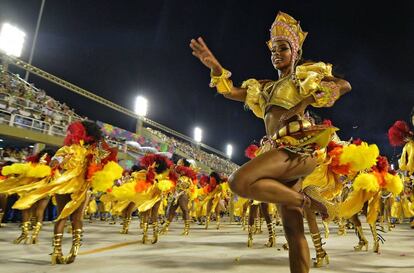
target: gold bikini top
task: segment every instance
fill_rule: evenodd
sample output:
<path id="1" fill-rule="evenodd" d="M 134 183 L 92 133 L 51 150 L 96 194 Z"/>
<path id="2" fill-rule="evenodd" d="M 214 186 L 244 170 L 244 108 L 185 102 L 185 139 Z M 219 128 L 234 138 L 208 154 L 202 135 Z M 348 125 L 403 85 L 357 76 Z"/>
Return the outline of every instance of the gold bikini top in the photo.
<path id="1" fill-rule="evenodd" d="M 245 102 L 246 106 L 253 111 L 256 116 L 263 119 L 266 112 L 270 106 L 274 105 L 289 109 L 295 106 L 307 97 L 315 94 L 319 89 L 319 85 L 322 79 L 326 76 L 332 76 L 332 69 L 330 64 L 326 64 L 321 62 L 297 66 L 295 72 L 296 78 L 288 77 L 283 78 L 277 81 L 259 81 L 255 79 L 249 79 L 243 82 L 242 88 L 247 88 L 247 94 Z M 325 107 L 317 103 L 313 104 L 313 106 L 320 107 Z"/>

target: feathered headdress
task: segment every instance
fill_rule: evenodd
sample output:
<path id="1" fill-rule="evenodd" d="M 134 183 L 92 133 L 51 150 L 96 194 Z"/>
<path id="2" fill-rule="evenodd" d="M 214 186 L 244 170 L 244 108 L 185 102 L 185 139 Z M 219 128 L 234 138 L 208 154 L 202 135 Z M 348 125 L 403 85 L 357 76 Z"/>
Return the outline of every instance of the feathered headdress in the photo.
<path id="1" fill-rule="evenodd" d="M 70 124 L 67 129 L 67 133 L 65 138 L 64 141 L 64 145 L 69 146 L 73 144 L 78 144 L 82 141 L 86 143 L 93 140 L 93 138 L 92 137 L 87 135 L 87 133 L 86 129 L 83 124 L 79 121 Z"/>

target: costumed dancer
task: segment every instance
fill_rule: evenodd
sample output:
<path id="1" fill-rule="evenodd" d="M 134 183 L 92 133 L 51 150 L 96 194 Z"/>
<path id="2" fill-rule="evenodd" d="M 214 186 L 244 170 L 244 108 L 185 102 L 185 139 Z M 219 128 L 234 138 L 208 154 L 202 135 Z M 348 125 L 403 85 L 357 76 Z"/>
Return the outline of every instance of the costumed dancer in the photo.
<path id="1" fill-rule="evenodd" d="M 136 193 L 132 200 L 136 205 L 141 214 L 142 220 L 143 235 L 142 240 L 144 244 L 148 242 L 148 229 L 149 225 L 148 221 L 150 217 L 153 228 L 153 238 L 151 242 L 153 244 L 157 243 L 159 236 L 159 225 L 158 221 L 160 204 L 164 197 L 168 192 L 172 191 L 174 186 L 173 182 L 175 178 L 171 178 L 173 175 L 171 168 L 173 164 L 167 157 L 157 154 L 149 154 L 140 159 L 140 165 L 146 169 L 145 179 L 136 181 L 135 190 Z"/>
<path id="2" fill-rule="evenodd" d="M 369 170 L 359 173 L 355 178 L 352 185 L 352 191 L 340 206 L 340 215 L 345 218 L 351 218 L 354 224 L 357 235 L 359 239 L 358 246 L 357 244 L 354 248 L 357 252 L 363 249 L 368 250 L 368 242 L 363 233 L 361 223 L 358 218 L 358 214 L 363 208 L 365 213 L 366 211 L 367 222 L 370 226 L 374 241 L 373 250 L 376 254 L 380 252 L 380 247 L 379 242 L 384 241 L 381 235 L 377 234 L 377 229 L 376 224 L 380 210 L 381 194 L 383 190 L 390 192 L 395 195 L 398 195 L 403 189 L 403 184 L 400 177 L 389 166 L 387 158 L 383 156 L 378 156 L 376 164 Z"/>
<path id="3" fill-rule="evenodd" d="M 32 189 L 27 194 L 23 196 L 15 203 L 14 207 L 18 209 L 26 209 L 39 200 L 44 198 L 49 195 L 55 195 L 58 208 L 58 216 L 55 222 L 53 244 L 53 251 L 51 255 L 52 264 L 68 264 L 74 262 L 78 253 L 81 243 L 83 228 L 82 220 L 88 197 L 88 191 L 91 187 L 94 192 L 102 192 L 111 187 L 115 180 L 121 177 L 123 169 L 116 162 L 116 150 L 110 148 L 104 141 L 99 127 L 96 123 L 89 121 L 83 121 L 81 122 L 75 122 L 69 125 L 64 142 L 64 146 L 58 150 L 52 159 L 50 166 L 55 169 L 59 170 L 52 179 L 45 179 L 27 186 Z M 69 216 L 72 224 L 72 246 L 68 256 L 62 255 L 62 239 L 65 224 Z"/>
<path id="4" fill-rule="evenodd" d="M 324 151 L 320 151 L 319 157 L 320 162 L 313 172 L 304 179 L 302 186 L 305 188 L 312 185 L 321 189 L 321 195 L 327 200 L 333 200 L 341 195 L 345 180 L 340 177 L 348 176 L 369 168 L 374 165 L 379 154 L 378 147 L 374 144 L 370 145 L 359 140 L 352 144 L 342 141 L 336 136 L 328 145 Z M 315 212 L 309 208 L 305 208 L 305 216 L 307 220 L 312 239 L 316 253 L 314 260 L 314 267 L 322 267 L 324 263 L 329 264 L 329 257 L 323 246 L 319 228 L 316 221 Z M 328 223 L 323 221 L 325 229 L 325 238 L 328 237 L 329 231 L 327 228 Z M 323 122 L 330 124 L 330 121 Z"/>
<path id="5" fill-rule="evenodd" d="M 302 46 L 307 33 L 303 32 L 298 22 L 287 14 L 279 12 L 270 30 L 270 39 L 268 46 L 271 52 L 272 63 L 279 73 L 279 81 L 260 81 L 253 79 L 248 80 L 243 83 L 241 88 L 235 87 L 230 79 L 231 73 L 222 67 L 201 38 L 191 40 L 190 46 L 194 55 L 206 66 L 211 70 L 211 86 L 216 87 L 219 93 L 223 94 L 226 98 L 243 102 L 254 112 L 256 116 L 264 120 L 266 131 L 266 135 L 261 142 L 260 155 L 245 164 L 229 177 L 230 188 L 237 194 L 243 197 L 264 202 L 280 204 L 285 233 L 289 246 L 290 267 L 292 272 L 308 272 L 310 264 L 309 249 L 304 235 L 302 211 L 302 207 L 311 207 L 321 212 L 324 219 L 335 217 L 336 207 L 322 198 L 317 188 L 312 186 L 305 188 L 301 194 L 301 178 L 305 177 L 310 174 L 317 165 L 317 159 L 313 156 L 316 150 L 326 147 L 333 133 L 338 129 L 328 126 L 315 126 L 303 119 L 304 111 L 309 105 L 320 107 L 331 107 L 338 98 L 352 89 L 347 81 L 332 76 L 332 66 L 322 62 L 298 65 L 302 54 Z"/>
<path id="6" fill-rule="evenodd" d="M 191 218 L 190 220 L 189 207 L 190 201 L 194 200 L 197 196 L 197 173 L 190 167 L 191 165 L 189 161 L 185 159 L 180 159 L 175 166 L 172 171 L 176 178 L 174 179 L 175 183 L 174 192 L 170 196 L 169 205 L 167 211 L 167 219 L 162 229 L 161 233 L 165 234 L 168 232 L 168 228 L 174 217 L 179 206 L 183 214 L 184 226 L 184 230 L 182 235 L 187 236 L 189 233 Z"/>
<path id="7" fill-rule="evenodd" d="M 209 178 L 208 184 L 203 189 L 205 195 L 206 195 L 201 204 L 203 208 L 203 214 L 206 215 L 205 229 L 209 229 L 209 224 L 213 213 L 215 214 L 216 220 L 216 229 L 220 229 L 220 207 L 219 205 L 220 201 L 225 199 L 229 197 L 228 192 L 229 188 L 228 187 L 227 179 L 218 173 L 214 171 L 210 173 Z"/>
<path id="8" fill-rule="evenodd" d="M 27 163 L 15 163 L 2 169 L 2 174 L 8 178 L 0 182 L 0 193 L 8 194 L 9 195 L 17 193 L 21 197 L 27 194 L 27 191 L 30 190 L 30 185 L 46 178 L 50 180 L 53 176 L 53 172 L 49 165 L 51 158 L 54 154 L 55 151 L 48 149 L 44 149 L 35 155 L 31 156 L 26 159 Z M 22 242 L 26 243 L 35 244 L 38 242 L 38 238 L 43 222 L 44 211 L 49 203 L 49 196 L 47 196 L 37 201 L 30 207 L 22 210 L 22 216 L 21 235 L 13 241 L 16 245 Z M 32 227 L 31 216 L 35 217 L 35 222 L 31 238 L 29 238 L 29 231 Z M 28 186 L 29 190 L 25 190 Z"/>

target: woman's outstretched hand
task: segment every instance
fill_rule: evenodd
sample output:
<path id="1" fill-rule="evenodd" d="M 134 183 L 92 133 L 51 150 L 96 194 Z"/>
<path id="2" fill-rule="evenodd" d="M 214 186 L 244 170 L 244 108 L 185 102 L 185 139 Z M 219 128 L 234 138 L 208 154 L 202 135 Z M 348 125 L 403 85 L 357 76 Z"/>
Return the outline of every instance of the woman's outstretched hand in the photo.
<path id="1" fill-rule="evenodd" d="M 203 39 L 200 37 L 196 39 L 192 39 L 190 43 L 190 46 L 192 50 L 192 54 L 196 57 L 207 67 L 212 71 L 213 75 L 218 76 L 222 75 L 222 67 L 218 61 L 210 50 L 207 46 Z"/>

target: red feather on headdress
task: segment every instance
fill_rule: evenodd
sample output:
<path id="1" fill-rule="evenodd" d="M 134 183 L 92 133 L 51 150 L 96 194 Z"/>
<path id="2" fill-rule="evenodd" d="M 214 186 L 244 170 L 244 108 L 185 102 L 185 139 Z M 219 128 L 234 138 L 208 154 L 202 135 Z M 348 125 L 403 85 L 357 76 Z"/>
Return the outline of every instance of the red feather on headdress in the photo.
<path id="1" fill-rule="evenodd" d="M 397 146 L 403 146 L 413 134 L 414 133 L 410 132 L 408 124 L 404 121 L 397 121 L 389 128 L 388 133 L 388 138 L 391 145 L 392 146 L 396 147 Z"/>
<path id="2" fill-rule="evenodd" d="M 245 150 L 245 156 L 249 158 L 250 159 L 252 159 L 256 157 L 256 151 L 260 148 L 257 145 L 253 144 L 249 145 Z"/>

